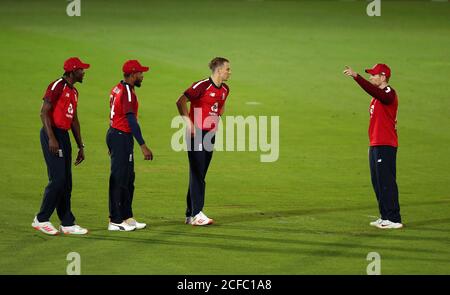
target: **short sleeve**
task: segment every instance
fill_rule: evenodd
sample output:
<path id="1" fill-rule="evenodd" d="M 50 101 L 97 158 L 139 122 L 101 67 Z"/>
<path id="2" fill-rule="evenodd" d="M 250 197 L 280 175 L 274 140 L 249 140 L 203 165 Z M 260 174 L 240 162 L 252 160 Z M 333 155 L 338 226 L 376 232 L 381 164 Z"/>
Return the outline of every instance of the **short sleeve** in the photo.
<path id="1" fill-rule="evenodd" d="M 198 82 L 193 83 L 189 88 L 184 91 L 184 95 L 190 100 L 193 100 L 198 99 L 202 96 L 206 89 L 209 84 L 207 81 L 210 79 L 205 79 L 207 80 L 202 80 Z"/>
<path id="2" fill-rule="evenodd" d="M 65 82 L 61 80 L 63 79 L 60 79 L 53 82 L 48 86 L 43 98 L 45 100 L 49 102 L 49 103 L 53 103 L 57 101 L 61 95 L 64 87 Z"/>
<path id="3" fill-rule="evenodd" d="M 124 90 L 122 93 L 121 99 L 122 107 L 124 114 L 133 113 L 135 113 L 133 108 L 134 104 L 133 99 L 133 95 L 130 88 L 126 83 L 124 89 Z"/>

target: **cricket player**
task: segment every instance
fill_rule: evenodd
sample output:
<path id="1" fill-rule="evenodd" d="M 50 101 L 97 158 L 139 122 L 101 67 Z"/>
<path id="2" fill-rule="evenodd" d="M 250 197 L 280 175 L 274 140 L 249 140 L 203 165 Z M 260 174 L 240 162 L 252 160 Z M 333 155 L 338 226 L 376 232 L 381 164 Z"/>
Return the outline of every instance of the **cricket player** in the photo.
<path id="1" fill-rule="evenodd" d="M 215 132 L 217 128 L 220 117 L 223 113 L 226 100 L 229 94 L 229 88 L 224 82 L 228 80 L 231 74 L 230 62 L 226 58 L 220 57 L 216 57 L 208 64 L 211 71 L 211 76 L 205 79 L 196 82 L 183 93 L 176 103 L 179 113 L 185 120 L 187 124 L 187 137 L 189 168 L 189 187 L 187 193 L 187 206 L 185 223 L 197 226 L 211 225 L 214 221 L 206 216 L 202 211 L 204 206 L 205 196 L 205 179 L 212 156 L 215 139 Z M 190 108 L 188 113 L 187 102 L 190 101 Z"/>
<path id="2" fill-rule="evenodd" d="M 110 221 L 108 226 L 108 230 L 113 231 L 132 231 L 136 229 L 142 229 L 146 227 L 145 223 L 137 222 L 133 215 L 132 206 L 135 176 L 134 165 L 134 143 L 133 136 L 138 143 L 144 156 L 144 160 L 152 160 L 153 156 L 152 152 L 147 146 L 143 138 L 140 127 L 138 123 L 138 100 L 135 91 L 135 86 L 140 87 L 144 77 L 143 73 L 148 71 L 149 67 L 143 66 L 136 60 L 127 60 L 122 67 L 124 79 L 113 88 L 110 95 L 110 127 L 107 133 L 106 139 L 111 161 L 111 170 L 109 182 L 109 199 Z"/>
<path id="3" fill-rule="evenodd" d="M 37 230 L 49 235 L 56 235 L 60 233 L 49 220 L 55 209 L 61 222 L 60 231 L 65 234 L 85 235 L 88 230 L 75 224 L 75 218 L 71 210 L 72 173 L 71 171 L 72 151 L 70 137 L 67 130 L 71 130 L 78 147 L 78 154 L 74 164 L 78 165 L 85 159 L 83 142 L 80 130 L 80 125 L 77 114 L 78 92 L 74 85 L 78 82 L 82 83 L 85 74 L 84 70 L 89 68 L 89 64 L 83 63 L 78 57 L 71 57 L 64 62 L 64 73 L 62 77 L 50 83 L 45 93 L 41 110 L 41 118 L 43 126 L 40 131 L 40 139 L 43 153 L 47 168 L 49 182 L 45 189 L 42 204 L 39 212 L 31 225 Z"/>
<path id="4" fill-rule="evenodd" d="M 370 223 L 371 226 L 375 226 L 382 229 L 398 229 L 403 227 L 401 219 L 398 195 L 398 189 L 396 181 L 396 157 L 398 145 L 397 126 L 398 97 L 395 90 L 388 84 L 391 76 L 391 69 L 385 64 L 376 64 L 373 68 L 364 70 L 370 75 L 369 82 L 347 66 L 343 73 L 354 78 L 354 79 L 372 98 L 369 109 L 370 118 L 369 131 L 370 146 L 369 149 L 369 160 L 372 182 L 379 208 L 380 218 Z"/>

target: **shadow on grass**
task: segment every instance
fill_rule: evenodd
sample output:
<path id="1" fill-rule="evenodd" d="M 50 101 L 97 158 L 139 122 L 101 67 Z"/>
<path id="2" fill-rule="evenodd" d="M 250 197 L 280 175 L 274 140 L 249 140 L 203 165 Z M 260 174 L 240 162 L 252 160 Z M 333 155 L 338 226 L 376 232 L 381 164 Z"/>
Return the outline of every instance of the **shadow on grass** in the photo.
<path id="1" fill-rule="evenodd" d="M 274 218 L 287 217 L 307 216 L 339 212 L 339 213 L 346 212 L 350 212 L 368 210 L 372 209 L 377 210 L 375 206 L 360 206 L 356 207 L 326 207 L 306 208 L 271 211 L 248 212 L 248 211 L 232 214 L 220 215 L 221 224 L 227 224 L 258 221 L 270 219 Z M 402 205 L 402 208 L 414 207 L 428 205 L 446 204 L 450 203 L 450 200 L 440 200 L 436 201 L 416 202 Z M 179 221 L 166 221 L 151 223 L 155 226 L 168 226 L 180 224 L 185 217 L 181 217 Z M 422 225 L 419 223 L 415 222 L 407 225 L 412 227 Z M 422 224 L 429 223 L 425 221 Z"/>
<path id="2" fill-rule="evenodd" d="M 347 231 L 343 230 L 337 231 L 314 229 L 282 227 L 257 226 L 253 225 L 249 226 L 243 225 L 224 225 L 224 228 L 229 229 L 243 230 L 257 232 L 267 232 L 293 234 L 311 234 L 327 236 L 341 236 L 352 237 L 375 238 L 386 238 L 396 240 L 414 241 L 427 240 L 446 243 L 450 244 L 450 237 L 448 229 L 426 228 L 420 227 L 423 225 L 433 225 L 438 226 L 442 224 L 450 224 L 450 218 L 446 218 L 442 219 L 431 219 L 413 222 L 406 224 L 404 228 L 400 230 L 382 230 L 372 227 L 367 224 L 367 230 L 362 231 Z M 445 235 L 435 236 L 432 237 L 428 236 L 420 236 L 410 235 L 406 234 L 411 230 L 418 231 L 441 231 L 446 233 Z"/>
<path id="3" fill-rule="evenodd" d="M 430 253 L 430 249 L 411 249 L 374 246 L 346 243 L 333 243 L 314 241 L 307 241 L 241 236 L 232 235 L 206 234 L 190 234 L 173 231 L 168 232 L 159 232 L 159 236 L 168 236 L 170 239 L 156 238 L 152 237 L 146 238 L 141 237 L 119 236 L 121 233 L 116 232 L 115 235 L 110 235 L 92 234 L 89 239 L 95 239 L 103 241 L 110 241 L 126 243 L 140 243 L 150 245 L 163 245 L 175 247 L 180 247 L 184 249 L 192 249 L 189 251 L 206 251 L 223 250 L 247 253 L 264 253 L 282 255 L 306 255 L 322 257 L 342 257 L 364 259 L 369 251 L 378 251 L 381 249 L 408 252 L 415 255 L 409 256 L 389 254 L 385 256 L 391 260 L 436 262 L 443 263 L 447 263 L 449 258 L 435 258 L 425 257 L 423 253 Z M 172 238 L 180 235 L 191 239 L 180 241 L 174 241 Z M 236 241 L 242 242 L 248 241 L 253 243 L 247 245 L 237 245 Z M 260 245 L 264 242 L 276 243 L 276 246 Z M 291 247 L 283 247 L 287 244 L 299 245 L 295 248 Z M 212 239 L 220 239 L 225 241 L 215 241 Z M 438 252 L 441 253 L 450 254 L 446 252 Z"/>

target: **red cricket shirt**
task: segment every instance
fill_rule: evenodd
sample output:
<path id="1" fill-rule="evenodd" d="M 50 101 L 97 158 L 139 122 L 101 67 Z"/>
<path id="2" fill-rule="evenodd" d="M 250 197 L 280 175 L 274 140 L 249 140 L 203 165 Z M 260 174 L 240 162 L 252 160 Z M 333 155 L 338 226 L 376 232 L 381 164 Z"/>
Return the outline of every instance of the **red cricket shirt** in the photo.
<path id="1" fill-rule="evenodd" d="M 225 102 L 229 94 L 229 87 L 224 83 L 220 86 L 215 85 L 211 78 L 207 78 L 196 82 L 183 93 L 190 101 L 190 107 L 189 116 L 191 120 L 197 128 L 208 131 L 217 128 L 220 117 L 222 115 Z"/>
<path id="2" fill-rule="evenodd" d="M 62 129 L 67 130 L 71 129 L 71 125 L 73 120 L 74 115 L 76 111 L 78 98 L 78 92 L 76 88 L 70 85 L 65 79 L 61 78 L 54 81 L 48 86 L 43 99 L 49 102 L 52 106 L 50 113 L 51 122 L 52 126 Z"/>
<path id="3" fill-rule="evenodd" d="M 398 97 L 395 91 L 391 86 L 387 86 L 383 89 L 376 87 L 359 75 L 355 78 L 355 80 L 366 92 L 372 96 L 372 98 L 369 109 L 370 121 L 368 133 L 369 133 L 370 146 L 379 146 L 384 145 L 398 147 L 397 124 L 398 101 Z"/>
<path id="4" fill-rule="evenodd" d="M 123 81 L 122 81 L 114 87 L 111 91 L 110 98 L 110 126 L 121 131 L 131 133 L 131 129 L 128 123 L 126 115 L 129 113 L 134 113 L 137 120 L 138 112 L 138 100 L 133 87 Z"/>

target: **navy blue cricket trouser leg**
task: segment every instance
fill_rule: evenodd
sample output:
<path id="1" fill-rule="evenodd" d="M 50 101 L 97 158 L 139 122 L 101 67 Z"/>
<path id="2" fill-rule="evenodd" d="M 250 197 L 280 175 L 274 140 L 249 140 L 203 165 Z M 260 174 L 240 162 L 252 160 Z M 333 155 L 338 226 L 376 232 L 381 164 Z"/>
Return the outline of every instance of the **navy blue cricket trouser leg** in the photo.
<path id="1" fill-rule="evenodd" d="M 373 146 L 369 148 L 369 159 L 371 174 L 371 178 L 374 190 L 377 197 L 381 218 L 385 220 L 389 220 L 393 222 L 401 222 L 400 207 L 398 193 L 398 187 L 396 181 L 396 160 L 397 148 L 390 146 Z"/>
<path id="2" fill-rule="evenodd" d="M 54 134 L 62 151 L 62 158 L 57 154 L 52 154 L 49 150 L 49 140 L 46 132 L 43 127 L 40 131 L 40 137 L 41 145 L 47 168 L 49 182 L 45 189 L 42 203 L 40 211 L 37 215 L 38 222 L 48 222 L 56 207 L 58 216 L 61 221 L 61 225 L 66 226 L 70 226 L 75 224 L 75 218 L 71 210 L 71 202 L 72 180 L 71 163 L 72 159 L 71 154 L 72 153 L 70 139 L 68 132 L 64 130 L 56 128 L 53 129 Z"/>
<path id="3" fill-rule="evenodd" d="M 127 133 L 116 129 L 111 128 L 108 130 L 106 140 L 110 154 L 111 162 L 111 170 L 109 182 L 109 209 L 111 222 L 120 224 L 125 220 L 133 216 L 132 207 L 132 203 L 134 191 L 134 160 L 133 149 L 134 141 L 131 133 Z"/>
<path id="4" fill-rule="evenodd" d="M 215 138 L 213 135 L 208 149 L 203 146 L 203 141 L 208 131 L 202 131 L 197 129 L 197 134 L 201 134 L 201 140 L 202 147 L 200 148 L 194 138 L 190 138 L 190 146 L 188 146 L 189 172 L 189 188 L 188 188 L 186 201 L 187 201 L 186 217 L 198 215 L 197 214 L 204 209 L 205 195 L 206 184 L 205 179 L 212 157 L 213 152 L 212 148 L 214 144 Z"/>

